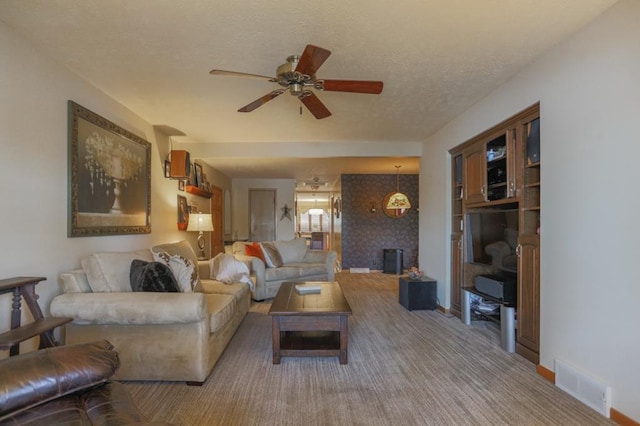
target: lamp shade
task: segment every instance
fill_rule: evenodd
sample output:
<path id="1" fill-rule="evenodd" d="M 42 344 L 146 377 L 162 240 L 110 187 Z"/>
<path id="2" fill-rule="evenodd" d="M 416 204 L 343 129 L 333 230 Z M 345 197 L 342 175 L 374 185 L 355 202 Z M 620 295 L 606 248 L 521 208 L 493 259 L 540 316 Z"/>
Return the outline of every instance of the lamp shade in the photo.
<path id="1" fill-rule="evenodd" d="M 195 214 L 193 213 L 189 215 L 187 231 L 203 232 L 212 231 L 214 230 L 212 222 L 212 218 L 211 214 L 205 214 L 199 213 Z"/>
<path id="2" fill-rule="evenodd" d="M 386 207 L 388 209 L 404 209 L 411 208 L 411 205 L 406 195 L 400 192 L 396 192 L 390 196 L 389 200 Z"/>

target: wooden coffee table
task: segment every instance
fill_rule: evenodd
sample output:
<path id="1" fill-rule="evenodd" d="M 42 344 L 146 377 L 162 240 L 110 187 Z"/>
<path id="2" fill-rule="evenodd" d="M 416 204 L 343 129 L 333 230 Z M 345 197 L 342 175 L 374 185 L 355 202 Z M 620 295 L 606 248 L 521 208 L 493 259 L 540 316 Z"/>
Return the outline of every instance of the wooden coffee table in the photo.
<path id="1" fill-rule="evenodd" d="M 281 286 L 268 313 L 272 318 L 273 364 L 279 364 L 282 356 L 338 356 L 341 364 L 348 364 L 348 317 L 353 313 L 337 282 L 311 282 L 299 283 L 285 282 Z M 295 289 L 295 285 L 312 286 L 321 286 L 321 292 L 313 294 L 299 294 Z"/>

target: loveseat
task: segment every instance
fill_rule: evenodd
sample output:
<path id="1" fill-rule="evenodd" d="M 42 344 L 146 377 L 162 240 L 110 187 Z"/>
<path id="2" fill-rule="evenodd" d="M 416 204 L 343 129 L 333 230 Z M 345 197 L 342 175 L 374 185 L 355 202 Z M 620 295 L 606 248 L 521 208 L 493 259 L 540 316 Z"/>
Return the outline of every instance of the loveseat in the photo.
<path id="1" fill-rule="evenodd" d="M 283 282 L 288 281 L 333 281 L 335 277 L 335 267 L 337 256 L 336 251 L 316 250 L 308 249 L 306 240 L 302 238 L 297 238 L 289 241 L 259 242 L 234 242 L 228 251 L 237 259 L 244 262 L 249 266 L 251 277 L 255 284 L 255 288 L 252 292 L 252 299 L 259 301 L 274 297 Z M 254 246 L 253 255 L 248 254 L 247 246 Z M 259 246 L 262 250 L 263 257 L 260 257 L 260 251 L 256 250 L 255 246 Z"/>
<path id="2" fill-rule="evenodd" d="M 146 418 L 138 410 L 124 385 L 110 380 L 119 365 L 119 358 L 109 341 L 97 341 L 89 343 L 49 348 L 14 356 L 0 361 L 0 425 L 107 425 L 134 424 L 138 425 L 151 424 L 159 425 L 165 423 L 148 423 Z"/>
<path id="3" fill-rule="evenodd" d="M 121 366 L 114 376 L 115 380 L 150 380 L 185 381 L 189 384 L 203 384 L 248 311 L 251 293 L 247 284 L 237 282 L 228 284 L 209 279 L 209 262 L 198 262 L 195 252 L 187 241 L 155 246 L 150 249 L 127 252 L 98 252 L 82 260 L 82 268 L 61 274 L 62 293 L 52 300 L 50 308 L 52 315 L 74 318 L 65 328 L 65 344 L 71 344 L 88 342 L 104 338 L 113 344 L 121 359 Z M 132 291 L 130 278 L 133 260 L 151 265 L 163 261 L 170 263 L 173 274 L 181 284 L 181 292 Z"/>

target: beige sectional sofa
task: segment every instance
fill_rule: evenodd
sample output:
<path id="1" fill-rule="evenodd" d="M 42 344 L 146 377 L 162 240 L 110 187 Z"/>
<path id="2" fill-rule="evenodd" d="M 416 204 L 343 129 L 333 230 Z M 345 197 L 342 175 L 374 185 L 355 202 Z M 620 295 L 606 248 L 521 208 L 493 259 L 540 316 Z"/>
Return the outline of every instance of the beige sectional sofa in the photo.
<path id="1" fill-rule="evenodd" d="M 258 257 L 246 255 L 245 246 L 253 242 L 235 242 L 226 252 L 233 254 L 235 258 L 244 262 L 249 266 L 251 277 L 255 284 L 255 288 L 252 292 L 252 298 L 258 301 L 274 297 L 283 282 L 288 281 L 333 281 L 335 277 L 335 268 L 337 256 L 336 251 L 314 250 L 308 249 L 306 240 L 302 238 L 298 238 L 288 241 L 275 241 L 271 243 L 277 250 L 283 265 L 276 267 L 270 267 Z"/>
<path id="2" fill-rule="evenodd" d="M 125 252 L 98 252 L 82 261 L 83 268 L 61 274 L 62 293 L 53 299 L 50 309 L 53 316 L 73 317 L 73 321 L 65 326 L 65 344 L 82 343 L 105 339 L 113 344 L 121 359 L 121 367 L 113 378 L 117 380 L 152 380 L 185 381 L 191 384 L 200 384 L 205 381 L 248 311 L 251 294 L 247 284 L 239 283 L 226 284 L 209 279 L 209 262 L 197 262 L 197 256 L 187 241 L 156 246 L 148 250 Z M 187 258 L 198 272 L 190 271 L 194 291 L 173 293 L 161 292 L 132 292 L 129 280 L 129 268 L 133 259 L 153 261 L 152 252 L 164 252 L 176 258 Z"/>

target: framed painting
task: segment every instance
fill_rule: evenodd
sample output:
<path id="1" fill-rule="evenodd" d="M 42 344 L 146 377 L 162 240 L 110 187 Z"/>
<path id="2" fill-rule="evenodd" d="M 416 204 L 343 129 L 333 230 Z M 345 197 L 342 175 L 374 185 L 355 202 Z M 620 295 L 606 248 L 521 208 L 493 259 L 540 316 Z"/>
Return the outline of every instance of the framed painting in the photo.
<path id="1" fill-rule="evenodd" d="M 195 177 L 195 186 L 199 187 L 199 188 L 203 189 L 202 186 L 204 182 L 203 179 L 203 174 L 202 167 L 199 163 L 194 163 Z"/>
<path id="2" fill-rule="evenodd" d="M 151 233 L 150 223 L 151 205 L 150 193 L 151 171 L 151 144 L 108 120 L 72 101 L 68 101 L 68 127 L 69 131 L 68 152 L 68 237 L 80 237 Z"/>
<path id="3" fill-rule="evenodd" d="M 189 216 L 190 210 L 186 197 L 178 194 L 177 199 L 177 224 L 179 230 L 186 230 L 188 225 Z"/>

